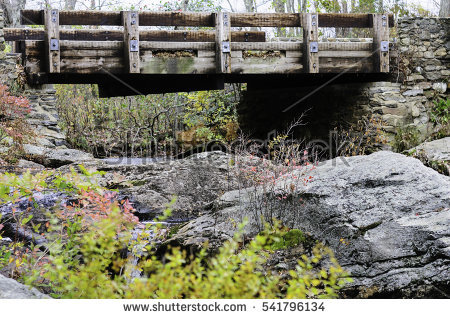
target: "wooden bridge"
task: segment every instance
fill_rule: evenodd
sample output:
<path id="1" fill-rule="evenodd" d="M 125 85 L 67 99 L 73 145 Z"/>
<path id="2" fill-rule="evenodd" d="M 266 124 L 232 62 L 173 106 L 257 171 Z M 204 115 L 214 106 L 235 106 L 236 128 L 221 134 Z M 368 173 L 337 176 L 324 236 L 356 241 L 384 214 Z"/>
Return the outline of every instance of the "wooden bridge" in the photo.
<path id="1" fill-rule="evenodd" d="M 33 25 L 27 28 L 5 28 L 5 41 L 15 41 L 15 51 L 20 54 L 29 82 L 34 84 L 51 83 L 98 83 L 103 96 L 126 95 L 212 89 L 221 89 L 226 82 L 244 82 L 269 86 L 285 81 L 305 81 L 309 84 L 315 81 L 323 81 L 342 73 L 352 77 L 360 77 L 382 75 L 389 72 L 389 28 L 394 24 L 392 15 L 382 14 L 337 14 L 243 13 L 144 12 L 130 11 L 112 12 L 98 11 L 62 11 L 52 10 L 25 10 L 21 11 L 22 25 Z M 352 28 L 372 28 L 373 42 L 319 42 L 319 30 L 323 27 Z M 268 42 L 266 33 L 261 31 L 242 31 L 243 27 L 255 30 L 259 27 L 301 27 L 303 31 L 303 41 Z"/>

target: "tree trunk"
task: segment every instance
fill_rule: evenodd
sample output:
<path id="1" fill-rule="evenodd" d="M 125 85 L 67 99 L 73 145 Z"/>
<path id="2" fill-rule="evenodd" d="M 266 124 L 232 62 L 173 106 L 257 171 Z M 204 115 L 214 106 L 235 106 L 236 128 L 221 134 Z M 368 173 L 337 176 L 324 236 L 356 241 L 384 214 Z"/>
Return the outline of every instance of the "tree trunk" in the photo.
<path id="1" fill-rule="evenodd" d="M 20 25 L 20 10 L 21 10 L 25 8 L 26 0 L 3 0 L 0 5 L 4 12 L 4 19 L 5 27 L 16 27 L 16 26 Z"/>
<path id="2" fill-rule="evenodd" d="M 440 9 L 439 16 L 442 17 L 449 17 L 450 15 L 450 1 L 448 0 L 441 0 L 440 3 Z"/>
<path id="3" fill-rule="evenodd" d="M 256 12 L 256 9 L 254 4 L 254 0 L 244 0 L 244 4 L 245 6 L 246 12 Z"/>
<path id="4" fill-rule="evenodd" d="M 275 12 L 280 13 L 285 13 L 285 0 L 273 0 L 273 6 L 275 10 Z M 281 27 L 277 28 L 277 36 L 281 37 L 285 37 L 286 35 L 286 28 L 282 28 Z"/>
<path id="5" fill-rule="evenodd" d="M 77 0 L 66 0 L 65 3 L 65 9 L 68 10 L 74 10 L 77 2 Z"/>

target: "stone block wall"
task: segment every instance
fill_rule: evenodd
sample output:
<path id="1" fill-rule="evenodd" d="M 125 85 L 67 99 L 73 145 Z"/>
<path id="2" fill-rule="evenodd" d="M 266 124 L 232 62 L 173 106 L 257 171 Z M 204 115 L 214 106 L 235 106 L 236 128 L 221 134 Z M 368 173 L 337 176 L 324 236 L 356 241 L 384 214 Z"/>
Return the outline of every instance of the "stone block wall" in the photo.
<path id="1" fill-rule="evenodd" d="M 52 85 L 44 85 L 32 86 L 26 85 L 22 86 L 18 85 L 18 81 L 22 75 L 19 58 L 17 54 L 8 54 L 4 52 L 5 47 L 5 43 L 3 35 L 3 11 L 0 9 L 0 82 L 14 88 L 19 94 L 28 98 L 31 105 L 32 111 L 28 116 L 29 123 L 34 127 L 37 134 L 36 138 L 32 143 L 39 146 L 43 146 L 51 148 L 65 148 L 65 138 L 57 124 L 58 116 L 56 106 L 56 101 L 55 90 Z"/>
<path id="2" fill-rule="evenodd" d="M 450 18 L 406 18 L 399 21 L 397 30 L 399 39 L 395 46 L 398 53 L 397 65 L 392 65 L 392 78 L 390 82 L 376 82 L 371 84 L 369 90 L 371 111 L 376 114 L 380 114 L 386 125 L 384 129 L 388 132 L 394 133 L 397 127 L 414 126 L 420 131 L 423 140 L 434 130 L 429 120 L 430 112 L 434 101 L 440 98 L 445 99 L 449 97 L 448 90 L 448 82 L 450 75 Z"/>

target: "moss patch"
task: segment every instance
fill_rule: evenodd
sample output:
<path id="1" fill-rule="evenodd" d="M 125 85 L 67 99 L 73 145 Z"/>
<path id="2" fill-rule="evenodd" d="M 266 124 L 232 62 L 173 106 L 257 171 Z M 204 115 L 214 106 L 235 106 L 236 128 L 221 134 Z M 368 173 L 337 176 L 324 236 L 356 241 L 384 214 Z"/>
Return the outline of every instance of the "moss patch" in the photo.
<path id="1" fill-rule="evenodd" d="M 276 250 L 289 248 L 298 246 L 299 245 L 306 242 L 307 238 L 306 237 L 302 231 L 298 229 L 292 229 L 284 234 L 280 239 L 280 241 L 278 241 L 272 244 L 272 249 Z"/>

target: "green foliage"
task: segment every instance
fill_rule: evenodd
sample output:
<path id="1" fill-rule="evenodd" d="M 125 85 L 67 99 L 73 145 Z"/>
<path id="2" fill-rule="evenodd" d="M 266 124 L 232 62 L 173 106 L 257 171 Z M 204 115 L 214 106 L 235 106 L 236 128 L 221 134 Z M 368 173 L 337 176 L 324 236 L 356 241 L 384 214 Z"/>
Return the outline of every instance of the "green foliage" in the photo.
<path id="1" fill-rule="evenodd" d="M 130 259 L 120 257 L 119 251 L 130 244 L 130 232 L 117 232 L 118 225 L 124 224 L 119 214 L 111 214 L 108 218 L 92 225 L 89 232 L 85 233 L 74 247 L 71 256 L 83 256 L 67 262 L 67 254 L 61 249 L 54 251 L 43 275 L 52 285 L 55 297 L 70 298 L 250 298 L 278 298 L 282 297 L 295 298 L 318 297 L 327 298 L 337 296 L 337 291 L 349 280 L 330 250 L 321 245 L 315 247 L 311 258 L 303 256 L 296 269 L 290 273 L 291 279 L 287 281 L 281 279 L 278 275 L 264 270 L 264 266 L 271 252 L 269 233 L 284 236 L 277 230 L 271 229 L 257 236 L 247 245 L 243 247 L 242 226 L 232 241 L 226 242 L 217 255 L 211 258 L 207 257 L 206 248 L 194 256 L 187 255 L 185 251 L 175 248 L 164 256 L 163 261 L 150 253 L 146 254 L 142 261 L 135 267 Z M 144 278 L 134 279 L 130 278 L 131 272 L 137 268 L 147 274 Z M 328 269 L 318 267 L 325 259 L 331 263 Z M 143 251 L 151 252 L 150 243 Z"/>
<path id="2" fill-rule="evenodd" d="M 396 134 L 393 141 L 393 149 L 397 152 L 402 152 L 416 146 L 420 143 L 420 133 L 416 127 L 410 126 L 405 127 L 396 129 Z"/>
<path id="3" fill-rule="evenodd" d="M 196 137 L 200 140 L 208 141 L 213 140 L 232 141 L 237 137 L 236 133 L 237 129 L 237 119 L 236 106 L 238 102 L 238 98 L 241 87 L 235 87 L 234 90 L 218 91 L 200 91 L 182 95 L 187 99 L 184 116 L 184 120 L 188 128 L 195 128 Z"/>
<path id="4" fill-rule="evenodd" d="M 440 99 L 433 101 L 433 106 L 430 113 L 430 120 L 436 125 L 446 125 L 450 124 L 450 99 L 446 98 L 448 99 Z"/>
<path id="5" fill-rule="evenodd" d="M 175 133 L 182 122 L 181 112 L 182 102 L 179 96 L 175 94 L 106 98 L 98 98 L 98 87 L 94 85 L 56 85 L 56 92 L 58 99 L 58 112 L 61 120 L 60 125 L 65 132 L 68 142 L 73 146 L 91 152 L 96 156 L 127 155 L 144 157 L 149 156 L 162 155 L 174 139 Z"/>
<path id="6" fill-rule="evenodd" d="M 274 242 L 271 247 L 273 250 L 284 249 L 293 247 L 297 246 L 306 241 L 306 237 L 302 231 L 298 229 L 293 229 L 288 231 L 281 237 L 279 241 Z"/>
<path id="7" fill-rule="evenodd" d="M 240 91 L 240 87 L 233 91 L 204 91 L 187 94 L 183 93 L 175 94 L 156 94 L 144 96 L 105 98 L 98 98 L 98 88 L 94 85 L 56 85 L 56 92 L 58 99 L 58 109 L 60 120 L 60 125 L 65 132 L 68 141 L 72 146 L 92 153 L 97 156 L 107 156 L 116 155 L 144 157 L 170 155 L 174 152 L 181 153 L 175 149 L 175 142 L 177 134 L 186 128 L 194 130 L 195 138 L 202 141 L 218 140 L 231 140 L 235 138 L 237 123 L 235 108 Z M 185 139 L 177 137 L 183 143 Z"/>
<path id="8" fill-rule="evenodd" d="M 11 174 L 0 174 L 0 205 L 28 197 L 32 200 L 33 191 L 60 190 L 78 194 L 79 205 L 71 208 L 67 207 L 63 212 L 50 214 L 42 234 L 47 240 L 46 246 L 35 246 L 25 247 L 20 241 L 0 249 L 0 262 L 9 266 L 14 265 L 15 277 L 28 284 L 32 284 L 55 297 L 68 298 L 277 298 L 336 297 L 337 292 L 349 279 L 334 257 L 331 250 L 319 244 L 314 248 L 312 257 L 302 256 L 296 269 L 290 272 L 289 279 L 267 270 L 266 264 L 273 251 L 273 244 L 281 240 L 284 246 L 293 246 L 304 240 L 303 234 L 298 230 L 287 231 L 276 222 L 271 226 L 266 223 L 264 231 L 246 245 L 242 237 L 244 225 L 241 225 L 233 240 L 227 241 L 215 256 L 208 256 L 206 247 L 195 255 L 190 255 L 178 248 L 169 249 L 162 259 L 155 256 L 155 241 L 151 240 L 152 234 L 158 235 L 162 226 L 160 222 L 172 214 L 169 207 L 161 217 L 156 219 L 156 225 L 150 225 L 133 240 L 131 234 L 137 222 L 130 213 L 130 206 L 123 202 L 119 203 L 96 183 L 96 176 L 101 173 L 89 171 L 81 166 L 78 174 L 74 169 L 69 173 L 57 173 L 53 171 L 46 171 L 35 174 L 26 173 L 21 177 Z M 33 225 L 33 215 L 24 215 L 18 224 L 38 229 L 41 225 Z M 144 272 L 143 278 L 133 278 L 132 273 L 136 271 Z M 133 254 L 123 255 L 124 249 Z M 141 262 L 135 263 L 137 256 Z"/>

